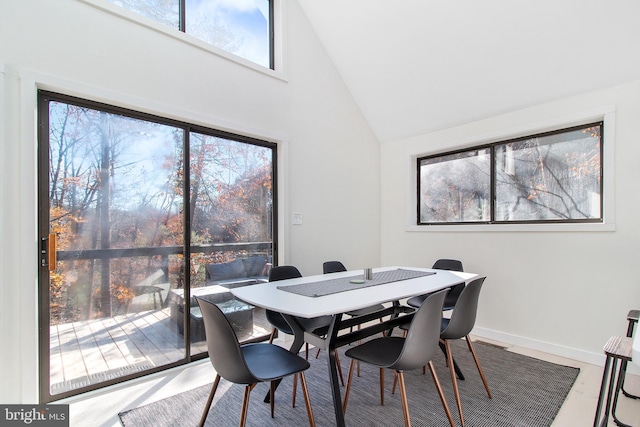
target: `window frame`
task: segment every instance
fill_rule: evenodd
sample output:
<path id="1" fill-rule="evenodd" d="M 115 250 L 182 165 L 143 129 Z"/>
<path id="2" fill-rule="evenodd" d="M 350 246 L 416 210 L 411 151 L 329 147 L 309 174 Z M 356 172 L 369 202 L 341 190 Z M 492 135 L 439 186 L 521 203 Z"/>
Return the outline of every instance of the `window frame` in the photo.
<path id="1" fill-rule="evenodd" d="M 35 100 L 47 99 L 47 109 L 49 101 L 55 101 L 134 119 L 170 126 L 181 129 L 185 132 L 182 157 L 185 165 L 190 164 L 189 136 L 193 133 L 199 133 L 211 136 L 266 148 L 272 150 L 272 219 L 271 223 L 272 239 L 272 256 L 275 264 L 283 257 L 280 248 L 282 222 L 280 212 L 280 196 L 282 181 L 279 170 L 283 149 L 280 142 L 256 135 L 252 136 L 224 129 L 220 126 L 202 124 L 184 119 L 169 118 L 167 114 L 146 112 L 141 108 L 125 106 L 113 100 L 99 100 L 86 94 L 70 94 L 64 92 L 74 92 L 54 88 L 44 84 L 36 88 Z M 207 357 L 206 351 L 193 354 L 189 334 L 184 333 L 185 353 L 184 358 L 137 372 L 98 382 L 59 393 L 52 394 L 50 390 L 49 363 L 50 353 L 48 293 L 48 288 L 42 285 L 49 282 L 42 279 L 49 274 L 45 267 L 38 274 L 39 278 L 36 289 L 36 321 L 39 327 L 37 338 L 39 350 L 36 351 L 39 380 L 39 398 L 43 402 L 66 398 L 90 391 L 98 390 L 119 383 L 187 364 Z M 36 150 L 37 162 L 36 170 L 37 176 L 36 181 L 38 193 L 48 193 L 47 186 L 48 176 L 42 172 L 41 164 L 49 161 Z M 183 249 L 183 256 L 188 259 L 192 253 L 189 218 L 189 203 L 184 203 L 183 214 L 185 227 Z M 190 201 L 190 173 L 185 175 L 182 190 Z M 186 305 L 189 306 L 191 286 L 189 273 L 185 278 Z M 41 122 L 45 116 L 49 119 L 49 114 L 34 114 L 34 119 L 38 129 L 42 129 Z M 43 226 L 42 212 L 38 209 L 35 226 L 39 231 Z M 35 140 L 40 141 L 40 136 L 48 139 L 48 135 L 36 131 Z M 34 112 L 43 108 L 44 103 L 36 102 Z"/>
<path id="2" fill-rule="evenodd" d="M 275 69 L 274 60 L 275 57 L 274 52 L 274 0 L 266 0 L 269 5 L 268 39 L 269 53 L 269 69 L 273 70 Z M 188 35 L 187 29 L 188 21 L 187 23 L 186 4 L 186 0 L 179 0 L 179 31 Z M 244 59 L 256 64 L 256 65 L 261 66 L 261 65 L 224 49 L 216 47 L 215 45 L 210 45 L 230 54 Z M 190 37 L 196 37 L 191 35 L 190 35 Z"/>
<path id="3" fill-rule="evenodd" d="M 285 81 L 288 79 L 284 69 L 284 45 L 282 35 L 284 31 L 284 0 L 269 0 L 269 42 L 270 50 L 269 54 L 270 66 L 266 67 L 250 60 L 201 40 L 185 32 L 184 13 L 180 13 L 179 20 L 180 29 L 174 28 L 123 7 L 118 6 L 107 0 L 76 0 L 113 15 L 164 34 L 221 57 L 246 67 Z M 184 0 L 179 0 L 180 8 L 184 10 Z"/>
<path id="4" fill-rule="evenodd" d="M 421 163 L 424 160 L 449 156 L 474 151 L 488 150 L 488 154 L 490 158 L 490 190 L 489 198 L 492 205 L 494 190 L 493 192 L 494 182 L 493 173 L 494 169 L 493 154 L 493 148 L 491 144 L 484 144 L 486 145 L 475 146 L 463 149 L 418 157 L 416 160 L 417 172 L 416 170 L 417 181 L 416 183 L 417 193 L 416 197 L 417 201 L 416 206 L 417 210 L 416 222 L 418 226 L 443 225 L 458 225 L 481 224 L 488 224 L 492 223 L 491 219 L 488 221 L 483 220 L 473 221 L 458 221 L 436 222 L 428 222 L 424 223 L 420 221 L 421 181 L 420 173 Z M 490 207 L 490 216 L 493 217 L 493 206 Z"/>
<path id="5" fill-rule="evenodd" d="M 420 148 L 420 143 L 407 153 L 406 176 L 411 185 L 405 188 L 409 190 L 406 197 L 405 232 L 515 232 L 579 232 L 588 231 L 608 232 L 616 230 L 614 196 L 615 181 L 614 168 L 616 106 L 606 105 L 560 116 L 555 116 L 529 123 L 525 122 L 514 124 L 483 134 L 450 140 L 446 140 L 446 134 L 439 138 L 434 139 L 426 136 L 421 139 L 423 148 L 426 141 L 436 149 L 429 151 Z M 419 200 L 417 159 L 447 153 L 462 152 L 475 148 L 528 136 L 546 133 L 597 122 L 603 122 L 601 153 L 602 220 L 585 222 L 548 221 L 532 222 L 517 222 L 513 221 L 501 222 L 433 223 L 419 224 Z"/>

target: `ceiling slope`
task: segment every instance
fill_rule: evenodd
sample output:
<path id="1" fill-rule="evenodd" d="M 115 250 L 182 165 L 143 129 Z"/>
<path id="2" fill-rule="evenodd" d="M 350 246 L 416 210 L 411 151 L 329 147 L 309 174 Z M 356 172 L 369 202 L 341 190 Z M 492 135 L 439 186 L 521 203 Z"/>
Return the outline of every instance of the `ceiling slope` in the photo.
<path id="1" fill-rule="evenodd" d="M 462 124 L 557 99 L 640 79 L 640 3 L 636 0 L 552 0 L 530 1 L 496 0 L 400 0 L 298 0 L 318 36 L 379 140 L 384 143 Z"/>

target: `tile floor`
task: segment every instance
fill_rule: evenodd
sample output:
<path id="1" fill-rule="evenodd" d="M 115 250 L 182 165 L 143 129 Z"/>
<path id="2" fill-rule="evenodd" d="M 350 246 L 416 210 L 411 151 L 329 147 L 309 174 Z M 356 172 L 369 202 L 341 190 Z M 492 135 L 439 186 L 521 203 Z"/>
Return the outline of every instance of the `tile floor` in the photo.
<path id="1" fill-rule="evenodd" d="M 81 397 L 72 398 L 60 403 L 70 403 L 71 427 L 104 427 L 121 426 L 118 416 L 119 412 L 147 404 L 164 398 L 211 382 L 215 375 L 210 363 L 207 359 L 192 364 L 188 367 L 182 367 L 129 382 L 125 385 L 117 385 L 107 389 L 86 394 Z M 558 427 L 592 426 L 603 370 L 602 366 L 597 366 L 555 356 L 516 346 L 507 346 L 509 350 L 553 362 L 581 368 L 580 373 L 570 393 L 552 426 Z M 617 415 L 619 419 L 633 426 L 640 426 L 640 401 L 627 398 L 621 395 L 618 405 Z M 627 375 L 625 390 L 640 395 L 640 376 Z M 611 419 L 607 426 L 616 426 Z M 280 343 L 286 345 L 284 341 Z"/>

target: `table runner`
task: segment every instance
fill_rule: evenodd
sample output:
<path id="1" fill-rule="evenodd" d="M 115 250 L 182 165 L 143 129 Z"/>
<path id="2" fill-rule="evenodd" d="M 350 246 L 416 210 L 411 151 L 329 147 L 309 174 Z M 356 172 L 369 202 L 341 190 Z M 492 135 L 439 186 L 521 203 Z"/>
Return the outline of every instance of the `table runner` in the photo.
<path id="1" fill-rule="evenodd" d="M 356 279 L 363 280 L 364 274 L 357 275 L 324 280 L 316 282 L 306 283 L 297 285 L 277 286 L 277 289 L 309 297 L 318 297 L 353 290 L 374 286 L 436 274 L 436 272 L 430 272 L 401 269 L 395 269 L 373 273 L 373 279 L 364 281 L 364 283 L 353 283 L 350 281 Z"/>

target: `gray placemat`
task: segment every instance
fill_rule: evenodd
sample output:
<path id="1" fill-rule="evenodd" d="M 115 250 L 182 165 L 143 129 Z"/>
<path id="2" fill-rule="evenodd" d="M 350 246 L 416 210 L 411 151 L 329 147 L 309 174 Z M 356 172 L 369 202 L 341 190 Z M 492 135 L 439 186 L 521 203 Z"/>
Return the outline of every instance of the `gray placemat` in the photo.
<path id="1" fill-rule="evenodd" d="M 429 272 L 401 269 L 391 270 L 373 273 L 373 280 L 366 280 L 362 283 L 352 283 L 351 280 L 364 280 L 364 274 L 324 280 L 316 282 L 285 286 L 277 286 L 277 289 L 309 297 L 318 297 L 353 290 L 374 286 L 436 274 L 436 272 Z"/>

